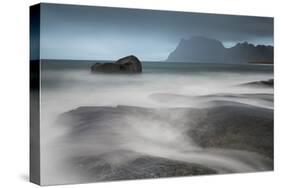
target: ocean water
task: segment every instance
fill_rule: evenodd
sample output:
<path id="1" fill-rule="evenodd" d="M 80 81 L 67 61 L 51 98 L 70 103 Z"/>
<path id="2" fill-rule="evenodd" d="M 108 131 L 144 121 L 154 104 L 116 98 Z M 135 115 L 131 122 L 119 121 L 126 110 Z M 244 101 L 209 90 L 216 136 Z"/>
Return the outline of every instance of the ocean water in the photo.
<path id="1" fill-rule="evenodd" d="M 43 184 L 72 183 L 78 183 L 83 181 L 82 173 L 69 170 L 65 161 L 69 157 L 84 155 L 94 155 L 119 150 L 128 150 L 151 156 L 163 157 L 169 159 L 199 164 L 212 169 L 218 173 L 239 172 L 246 172 L 267 170 L 268 159 L 259 154 L 247 151 L 239 151 L 230 149 L 212 148 L 202 149 L 192 138 L 182 134 L 188 127 L 183 128 L 174 124 L 172 119 L 167 123 L 160 120 L 152 121 L 144 117 L 138 117 L 132 121 L 131 117 L 126 117 L 127 127 L 117 122 L 107 121 L 113 129 L 107 129 L 97 132 L 93 131 L 85 135 L 84 139 L 72 140 L 65 141 L 64 139 L 70 132 L 69 127 L 58 125 L 57 118 L 64 113 L 84 106 L 93 107 L 108 107 L 127 106 L 162 109 L 173 108 L 193 108 L 200 109 L 211 107 L 214 101 L 228 101 L 269 110 L 273 110 L 273 88 L 266 86 L 256 86 L 246 85 L 250 82 L 273 79 L 273 65 L 235 64 L 174 63 L 160 62 L 143 62 L 143 73 L 136 75 L 92 74 L 89 67 L 95 62 L 85 61 L 57 61 L 41 60 L 41 149 L 42 180 Z M 114 166 L 117 160 L 122 165 L 128 158 L 118 156 L 109 162 Z M 93 181 L 104 180 L 93 177 Z"/>
<path id="2" fill-rule="evenodd" d="M 132 105 L 141 106 L 166 106 L 167 104 L 157 102 L 148 97 L 153 94 L 166 93 L 177 94 L 189 96 L 197 96 L 224 93 L 244 94 L 249 93 L 273 93 L 273 88 L 259 87 L 239 87 L 242 83 L 271 79 L 273 78 L 273 65 L 217 64 L 189 63 L 143 62 L 143 73 L 139 75 L 113 75 L 91 74 L 90 67 L 95 62 L 87 62 L 71 61 L 69 62 L 43 61 L 41 67 L 41 76 L 42 102 L 46 101 L 46 105 L 50 102 L 48 97 L 44 98 L 46 94 L 53 94 L 62 101 L 66 100 L 68 101 L 60 105 L 68 110 L 83 105 L 92 106 Z M 176 104 L 172 104 L 174 107 Z"/>

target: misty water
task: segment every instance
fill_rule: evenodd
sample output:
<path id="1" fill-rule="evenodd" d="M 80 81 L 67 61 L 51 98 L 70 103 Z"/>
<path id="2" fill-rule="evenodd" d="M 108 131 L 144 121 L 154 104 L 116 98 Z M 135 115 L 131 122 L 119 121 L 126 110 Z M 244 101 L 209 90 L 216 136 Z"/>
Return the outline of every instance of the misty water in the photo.
<path id="1" fill-rule="evenodd" d="M 271 170 L 272 166 L 272 159 L 264 154 L 249 150 L 219 147 L 203 147 L 189 135 L 190 125 L 186 122 L 193 118 L 192 113 L 178 113 L 166 115 L 161 109 L 190 109 L 209 109 L 217 105 L 217 101 L 240 105 L 245 105 L 266 111 L 273 112 L 273 88 L 266 86 L 256 87 L 244 84 L 250 82 L 273 79 L 273 65 L 225 64 L 172 63 L 160 62 L 144 62 L 143 67 L 143 73 L 136 75 L 123 75 L 91 74 L 90 69 L 91 62 L 54 62 L 42 61 L 41 68 L 41 150 L 42 180 L 43 184 L 66 183 L 78 183 L 83 181 L 86 171 L 73 167 L 69 159 L 82 156 L 103 156 L 103 162 L 109 163 L 113 167 L 124 166 L 127 162 L 142 156 L 148 156 L 199 165 L 218 173 L 249 172 Z M 87 131 L 79 132 L 79 136 L 73 136 L 73 127 L 57 120 L 62 114 L 75 110 L 81 111 L 81 107 L 111 107 L 115 110 L 131 107 L 141 107 L 145 109 L 158 109 L 153 117 L 147 116 L 140 113 L 129 113 L 113 119 L 105 119 L 96 123 L 100 126 L 96 129 L 91 127 Z M 92 181 L 101 181 L 106 180 L 101 171 L 99 174 L 91 174 Z M 181 119 L 185 119 L 185 123 L 181 123 Z M 89 124 L 95 125 L 94 121 Z"/>

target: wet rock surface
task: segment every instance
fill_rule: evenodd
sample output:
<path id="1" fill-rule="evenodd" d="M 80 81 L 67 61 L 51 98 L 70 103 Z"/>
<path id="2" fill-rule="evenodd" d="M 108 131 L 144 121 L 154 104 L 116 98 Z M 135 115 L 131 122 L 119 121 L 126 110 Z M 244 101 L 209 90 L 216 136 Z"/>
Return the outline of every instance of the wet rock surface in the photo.
<path id="1" fill-rule="evenodd" d="M 204 108 L 148 108 L 129 106 L 105 107 L 80 107 L 62 114 L 59 121 L 71 129 L 69 135 L 64 139 L 73 141 L 76 144 L 89 137 L 96 138 L 93 143 L 103 142 L 113 148 L 113 151 L 107 152 L 99 152 L 92 146 L 93 152 L 86 155 L 79 153 L 69 159 L 69 163 L 76 169 L 84 173 L 89 181 L 118 180 L 195 175 L 210 174 L 215 174 L 221 172 L 211 168 L 221 163 L 217 157 L 223 157 L 220 159 L 228 161 L 236 160 L 240 163 L 255 167 L 258 164 L 263 164 L 261 169 L 258 165 L 256 170 L 273 170 L 273 110 L 234 102 L 220 101 L 213 101 L 213 106 Z M 159 123 L 172 129 L 180 129 L 184 135 L 183 143 L 173 143 L 174 140 L 165 142 L 165 131 L 158 131 L 155 137 L 140 137 L 140 141 L 147 144 L 142 152 L 138 152 L 119 149 L 120 145 L 129 145 L 133 142 L 138 143 L 138 137 L 141 132 L 134 132 L 130 131 L 132 124 L 136 124 L 133 130 L 136 129 L 152 131 L 155 127 L 144 127 L 149 126 L 147 122 Z M 150 144 L 156 144 L 158 148 L 163 146 L 169 150 L 179 147 L 181 145 L 184 155 L 194 155 L 195 160 L 182 160 L 152 155 L 145 150 L 146 147 L 150 148 Z M 223 173 L 232 172 L 239 172 L 239 169 L 230 169 L 222 164 Z M 214 165 L 209 161 L 208 157 L 200 159 L 201 156 L 207 156 L 209 155 L 215 156 L 213 160 L 218 164 Z M 216 148 L 222 150 L 217 153 L 211 149 Z M 192 144 L 184 141 L 191 140 Z M 135 134 L 131 139 L 130 134 Z M 195 149 L 190 146 L 194 145 Z M 219 155 L 224 152 L 223 156 Z M 210 162 L 210 166 L 206 165 Z M 136 145 L 136 150 L 139 150 Z"/>
<path id="2" fill-rule="evenodd" d="M 94 73 L 141 73 L 142 71 L 142 65 L 140 61 L 136 56 L 130 55 L 117 60 L 115 63 L 97 63 L 92 66 L 91 67 L 91 72 Z"/>

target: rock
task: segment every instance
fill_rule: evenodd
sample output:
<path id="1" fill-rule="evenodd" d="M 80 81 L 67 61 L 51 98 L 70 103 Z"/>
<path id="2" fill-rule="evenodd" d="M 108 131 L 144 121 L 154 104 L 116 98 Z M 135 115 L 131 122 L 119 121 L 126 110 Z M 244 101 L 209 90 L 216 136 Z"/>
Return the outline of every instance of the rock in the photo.
<path id="1" fill-rule="evenodd" d="M 128 56 L 127 56 L 116 61 L 116 64 L 119 64 L 122 70 L 124 70 L 126 72 L 133 72 L 138 73 L 142 72 L 142 67 L 141 63 L 138 58 L 132 55 Z"/>
<path id="2" fill-rule="evenodd" d="M 114 63 L 98 63 L 94 64 L 91 68 L 91 72 L 94 73 L 94 72 L 109 73 L 141 73 L 142 71 L 142 65 L 138 58 L 132 55 L 128 56 L 127 56 L 118 60 Z"/>
<path id="3" fill-rule="evenodd" d="M 268 79 L 270 80 L 264 80 L 251 82 L 243 84 L 243 85 L 250 86 L 255 86 L 259 87 L 262 86 L 273 87 L 274 85 L 274 80 L 272 79 Z"/>
<path id="4" fill-rule="evenodd" d="M 68 150 L 72 149 L 71 155 L 64 158 L 69 167 L 74 169 L 83 174 L 87 181 L 100 181 L 168 177 L 209 174 L 241 172 L 273 170 L 273 154 L 274 148 L 273 135 L 273 110 L 234 102 L 220 101 L 213 101 L 215 105 L 204 108 L 150 108 L 130 106 L 82 106 L 60 115 L 58 120 L 60 125 L 67 127 L 68 131 L 61 140 L 63 144 L 67 144 Z M 179 131 L 181 136 L 171 140 L 166 140 L 166 133 L 162 135 L 161 130 L 173 131 L 173 135 Z M 139 143 L 143 143 L 144 148 L 158 148 L 154 151 L 148 150 L 136 149 Z M 170 155 L 154 155 L 163 148 Z M 155 129 L 155 122 L 159 133 L 154 134 L 143 130 Z M 181 155 L 185 158 L 175 157 Z"/>
<path id="5" fill-rule="evenodd" d="M 274 83 L 274 80 L 272 79 L 268 79 L 270 80 L 262 81 L 261 82 L 261 83 L 266 85 L 271 86 L 273 87 Z"/>
<path id="6" fill-rule="evenodd" d="M 67 126 L 70 130 L 68 136 L 75 140 L 89 134 L 96 134 L 97 130 L 102 131 L 102 130 L 111 131 L 127 130 L 131 125 L 127 118 L 142 121 L 142 125 L 148 122 L 158 122 L 161 124 L 171 124 L 174 129 L 180 129 L 183 134 L 187 136 L 185 139 L 192 140 L 199 146 L 203 148 L 217 148 L 243 150 L 260 154 L 273 159 L 273 133 L 274 127 L 273 120 L 273 110 L 235 102 L 223 101 L 212 101 L 212 105 L 208 107 L 199 109 L 193 108 L 150 108 L 130 106 L 118 106 L 114 107 L 98 106 L 87 106 L 77 108 L 60 115 L 58 120 L 59 124 Z M 190 145 L 186 142 L 186 149 L 190 150 Z M 112 129 L 112 122 L 114 122 L 114 127 L 119 129 Z"/>
<path id="7" fill-rule="evenodd" d="M 91 71 L 94 72 L 99 72 L 110 73 L 119 72 L 120 70 L 120 65 L 113 63 L 97 63 L 91 67 Z"/>
<path id="8" fill-rule="evenodd" d="M 74 157 L 71 159 L 69 161 L 88 177 L 88 181 L 101 181 L 124 180 L 134 179 L 155 178 L 167 177 L 184 176 L 204 175 L 213 174 L 217 174 L 217 172 L 207 167 L 204 167 L 200 165 L 164 158 L 151 156 L 129 151 L 123 150 L 115 151 L 96 156 L 88 156 Z M 119 165 L 115 165 L 107 161 L 108 157 L 112 158 L 112 156 L 126 158 L 130 157 L 131 159 L 126 161 L 128 163 L 120 163 Z"/>

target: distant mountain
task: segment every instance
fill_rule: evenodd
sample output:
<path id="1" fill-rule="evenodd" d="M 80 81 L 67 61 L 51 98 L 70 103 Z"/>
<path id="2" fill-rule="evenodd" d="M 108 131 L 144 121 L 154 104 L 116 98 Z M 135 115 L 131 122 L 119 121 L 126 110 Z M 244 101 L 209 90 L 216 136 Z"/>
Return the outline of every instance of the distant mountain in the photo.
<path id="1" fill-rule="evenodd" d="M 166 61 L 173 62 L 193 62 L 216 63 L 273 63 L 273 46 L 258 45 L 254 45 L 246 42 L 237 44 L 233 47 L 229 48 L 225 48 L 222 43 L 218 40 L 204 37 L 193 37 L 189 39 L 182 39 L 174 51 L 170 53 Z"/>

